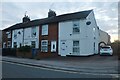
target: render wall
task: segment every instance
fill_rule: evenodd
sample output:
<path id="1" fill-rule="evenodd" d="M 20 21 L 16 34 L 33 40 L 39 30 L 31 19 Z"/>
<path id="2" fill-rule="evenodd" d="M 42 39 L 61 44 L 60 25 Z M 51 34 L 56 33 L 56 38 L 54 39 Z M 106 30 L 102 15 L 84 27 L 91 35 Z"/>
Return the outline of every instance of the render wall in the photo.
<path id="1" fill-rule="evenodd" d="M 100 41 L 98 42 L 105 42 L 106 44 L 110 44 L 110 35 L 108 35 L 108 33 L 104 31 L 100 30 L 99 29 L 100 37 Z"/>
<path id="2" fill-rule="evenodd" d="M 17 48 L 20 47 L 20 43 L 22 47 L 23 45 L 23 29 L 16 29 L 12 31 L 12 48 L 14 48 L 14 42 L 17 42 Z"/>
<path id="3" fill-rule="evenodd" d="M 20 45 L 21 43 L 21 46 L 24 46 L 26 45 L 31 46 L 31 41 L 35 41 L 36 43 L 36 44 L 35 48 L 39 48 L 39 27 L 36 27 L 36 37 L 32 37 L 31 34 L 32 30 L 31 32 L 32 28 L 31 26 L 30 28 L 18 29 L 13 30 L 12 33 L 13 37 L 12 35 L 12 48 L 14 48 L 14 42 L 17 42 L 17 48 L 20 47 Z M 17 37 L 15 39 L 15 33 L 17 33 Z M 20 33 L 20 34 L 19 35 L 19 33 Z"/>
<path id="4" fill-rule="evenodd" d="M 98 44 L 99 42 L 98 29 L 94 16 L 93 12 L 91 12 L 86 19 L 78 19 L 80 27 L 80 34 L 73 34 L 72 32 L 73 26 L 73 22 L 74 20 L 65 21 L 61 22 L 59 22 L 59 53 L 61 56 L 72 55 L 81 56 L 79 55 L 84 56 L 92 55 L 96 53 L 97 55 L 98 51 Z M 79 40 L 80 44 L 80 53 L 74 54 L 73 53 L 73 40 Z M 86 22 L 89 21 L 92 23 L 90 25 L 86 25 Z M 62 41 L 66 43 L 63 45 L 62 46 Z M 95 44 L 95 51 L 94 48 L 94 42 Z M 93 31 L 93 28 L 95 28 L 95 31 Z"/>
<path id="5" fill-rule="evenodd" d="M 36 36 L 34 37 L 33 38 L 31 34 L 32 30 L 31 32 L 32 28 L 33 27 L 27 28 L 25 28 L 24 31 L 24 46 L 27 45 L 31 46 L 29 45 L 31 45 L 31 41 L 35 41 L 36 43 L 36 44 L 35 48 L 39 48 L 39 27 L 37 25 L 36 30 Z"/>

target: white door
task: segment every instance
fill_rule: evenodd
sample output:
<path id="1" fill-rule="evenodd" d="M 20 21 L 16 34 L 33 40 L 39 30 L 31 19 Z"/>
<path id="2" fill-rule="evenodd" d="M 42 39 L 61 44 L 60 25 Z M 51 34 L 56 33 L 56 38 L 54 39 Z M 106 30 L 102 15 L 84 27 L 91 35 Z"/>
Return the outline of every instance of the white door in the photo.
<path id="1" fill-rule="evenodd" d="M 56 52 L 56 41 L 51 41 L 51 52 Z"/>
<path id="2" fill-rule="evenodd" d="M 66 40 L 61 40 L 60 45 L 60 52 L 61 56 L 66 56 L 67 52 L 67 47 Z"/>

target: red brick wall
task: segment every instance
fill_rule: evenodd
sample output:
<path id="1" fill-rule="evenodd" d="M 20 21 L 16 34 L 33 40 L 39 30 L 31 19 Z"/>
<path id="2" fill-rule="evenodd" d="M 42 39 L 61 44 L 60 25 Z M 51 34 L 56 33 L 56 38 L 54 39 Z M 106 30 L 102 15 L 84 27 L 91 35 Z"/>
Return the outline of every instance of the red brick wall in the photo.
<path id="1" fill-rule="evenodd" d="M 40 33 L 39 39 L 40 41 L 39 42 L 40 44 L 39 45 L 40 51 L 38 55 L 38 56 L 49 57 L 47 56 L 52 56 L 56 55 L 54 56 L 58 55 L 58 23 L 52 23 L 48 24 L 48 35 L 47 36 L 43 36 L 41 35 L 42 33 L 42 24 L 39 29 L 41 29 L 38 31 L 40 31 L 39 35 Z M 41 40 L 48 40 L 48 52 L 41 52 Z M 56 52 L 51 52 L 51 41 L 53 41 L 54 39 L 57 43 L 56 48 Z"/>
<path id="2" fill-rule="evenodd" d="M 12 45 L 12 31 L 11 34 L 11 38 L 8 38 L 6 32 L 8 31 L 2 31 L 2 46 L 5 41 L 6 43 L 6 48 L 9 40 L 10 42 L 11 40 L 11 47 Z"/>

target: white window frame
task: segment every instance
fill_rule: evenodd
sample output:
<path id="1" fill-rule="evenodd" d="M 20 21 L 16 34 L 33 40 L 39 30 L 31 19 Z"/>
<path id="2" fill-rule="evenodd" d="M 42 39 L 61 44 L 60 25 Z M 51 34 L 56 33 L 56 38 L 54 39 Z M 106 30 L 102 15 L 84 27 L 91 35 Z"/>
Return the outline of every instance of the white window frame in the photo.
<path id="1" fill-rule="evenodd" d="M 7 34 L 7 38 L 11 38 L 11 31 L 7 31 L 6 34 Z"/>
<path id="2" fill-rule="evenodd" d="M 3 42 L 3 48 L 6 48 L 6 42 Z"/>
<path id="3" fill-rule="evenodd" d="M 95 40 L 95 35 L 96 29 L 97 28 L 93 27 L 93 34 Z"/>
<path id="4" fill-rule="evenodd" d="M 14 36 L 13 34 L 15 40 L 17 37 L 17 30 L 14 30 Z"/>
<path id="5" fill-rule="evenodd" d="M 42 25 L 42 35 L 48 35 L 48 25 L 46 24 L 47 25 Z"/>
<path id="6" fill-rule="evenodd" d="M 31 47 L 35 48 L 36 46 L 36 42 L 34 41 L 31 41 Z M 34 42 L 34 44 L 32 43 Z"/>
<path id="7" fill-rule="evenodd" d="M 79 23 L 80 23 L 79 20 L 74 20 L 73 23 L 73 34 L 79 34 L 80 32 L 80 26 Z M 79 31 L 79 32 L 77 32 L 75 31 L 76 27 Z"/>
<path id="8" fill-rule="evenodd" d="M 42 40 L 41 43 L 41 52 L 48 52 L 48 40 Z M 46 49 L 47 50 L 44 49 L 45 47 Z M 42 43 L 45 42 L 44 44 Z"/>
<path id="9" fill-rule="evenodd" d="M 80 53 L 80 45 L 79 47 L 80 43 L 80 41 L 79 40 L 74 40 L 73 43 L 73 53 L 75 54 L 78 53 L 76 54 Z M 76 41 L 78 41 L 79 43 L 77 45 L 75 44 L 74 43 Z M 75 50 L 76 48 L 76 51 L 74 51 Z"/>
<path id="10" fill-rule="evenodd" d="M 11 46 L 11 41 L 8 41 L 7 43 L 7 47 L 10 48 Z"/>
<path id="11" fill-rule="evenodd" d="M 32 27 L 31 30 L 31 37 L 36 37 L 36 34 L 35 36 L 36 32 L 36 27 Z"/>

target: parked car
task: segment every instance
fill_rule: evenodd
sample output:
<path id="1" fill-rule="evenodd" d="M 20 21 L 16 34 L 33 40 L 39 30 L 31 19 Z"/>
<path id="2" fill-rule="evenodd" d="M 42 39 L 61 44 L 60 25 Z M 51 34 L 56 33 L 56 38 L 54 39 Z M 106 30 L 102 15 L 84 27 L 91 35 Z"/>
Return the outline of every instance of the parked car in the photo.
<path id="1" fill-rule="evenodd" d="M 103 46 L 105 47 L 101 47 L 100 50 L 100 55 L 113 55 L 113 48 L 112 50 L 111 46 Z"/>

